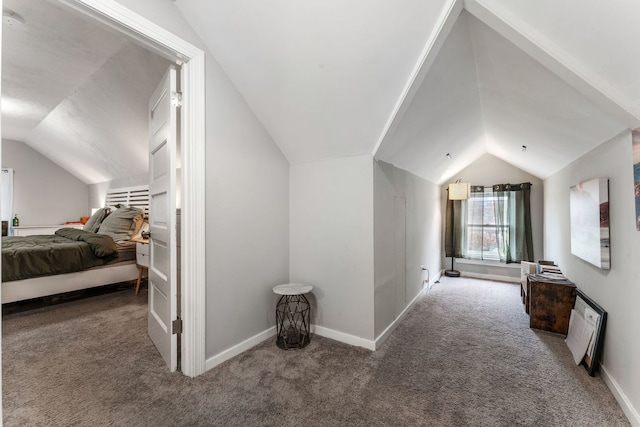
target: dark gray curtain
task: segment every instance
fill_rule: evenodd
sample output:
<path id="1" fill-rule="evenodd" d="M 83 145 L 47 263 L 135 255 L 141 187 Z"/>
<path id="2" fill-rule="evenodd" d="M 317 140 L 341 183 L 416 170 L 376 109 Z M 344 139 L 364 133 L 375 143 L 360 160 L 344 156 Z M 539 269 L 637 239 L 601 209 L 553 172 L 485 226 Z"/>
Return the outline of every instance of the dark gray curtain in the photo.
<path id="1" fill-rule="evenodd" d="M 454 256 L 458 258 L 463 257 L 461 248 L 462 218 L 461 214 L 463 210 L 461 200 L 451 200 L 447 199 L 445 221 L 445 256 L 450 257 Z"/>
<path id="2" fill-rule="evenodd" d="M 493 186 L 494 197 L 494 206 L 498 228 L 498 247 L 501 262 L 510 263 L 525 261 L 533 261 L 534 256 L 533 251 L 530 200 L 531 183 L 522 183 L 520 184 L 498 184 Z M 506 219 L 507 224 L 503 223 Z"/>

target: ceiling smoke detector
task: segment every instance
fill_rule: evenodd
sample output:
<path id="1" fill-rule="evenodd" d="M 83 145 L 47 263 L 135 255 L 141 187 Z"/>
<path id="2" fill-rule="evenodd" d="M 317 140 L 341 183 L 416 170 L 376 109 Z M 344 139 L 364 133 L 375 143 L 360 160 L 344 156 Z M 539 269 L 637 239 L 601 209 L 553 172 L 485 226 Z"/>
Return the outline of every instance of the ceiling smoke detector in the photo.
<path id="1" fill-rule="evenodd" d="M 26 26 L 26 22 L 24 18 L 20 15 L 13 11 L 6 8 L 3 12 L 3 25 L 10 27 L 21 27 Z"/>

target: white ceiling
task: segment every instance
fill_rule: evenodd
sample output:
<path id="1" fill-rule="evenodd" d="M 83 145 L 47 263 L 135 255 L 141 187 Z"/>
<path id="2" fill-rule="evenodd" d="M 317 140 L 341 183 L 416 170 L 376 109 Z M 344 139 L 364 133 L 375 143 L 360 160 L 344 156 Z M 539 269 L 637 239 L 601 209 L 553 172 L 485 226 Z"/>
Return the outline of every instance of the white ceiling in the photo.
<path id="1" fill-rule="evenodd" d="M 4 8 L 12 10 L 24 16 L 26 26 L 3 26 L 2 75 L 2 138 L 24 142 L 88 184 L 124 178 L 143 174 L 148 170 L 147 135 L 147 115 L 148 99 L 165 72 L 169 62 L 133 44 L 122 36 L 105 29 L 97 24 L 54 3 L 41 0 L 4 0 Z"/>
<path id="2" fill-rule="evenodd" d="M 640 125 L 638 98 L 640 83 L 639 29 L 630 16 L 639 16 L 640 3 L 633 0 L 608 3 L 568 1 L 488 0 L 393 1 L 383 0 L 268 2 L 256 0 L 231 1 L 177 0 L 176 4 L 203 39 L 287 158 L 294 163 L 368 153 L 437 183 L 443 183 L 484 153 L 492 154 L 540 178 L 547 177 L 601 143 L 628 128 Z"/>
<path id="3" fill-rule="evenodd" d="M 94 73 L 126 43 L 124 38 L 95 26 L 57 6 L 42 0 L 3 0 L 3 8 L 18 12 L 25 20 L 27 25 L 10 27 L 3 25 L 2 74 L 2 91 L 3 137 L 18 140 L 24 140 L 31 130 L 56 106 Z"/>
<path id="4" fill-rule="evenodd" d="M 438 183 L 451 179 L 461 169 L 485 153 L 490 153 L 540 178 L 545 178 L 627 127 L 574 88 L 470 14 L 462 12 L 437 58 L 394 131 L 387 135 L 377 154 L 379 158 Z M 451 153 L 451 160 L 446 158 L 446 153 Z M 527 148 L 526 152 L 521 151 L 524 144 Z"/>
<path id="5" fill-rule="evenodd" d="M 480 156 L 488 152 L 543 179 L 626 128 L 640 127 L 640 26 L 634 25 L 633 18 L 640 15 L 640 2 L 629 0 L 610 2 L 503 0 L 310 0 L 295 2 L 288 0 L 176 0 L 175 5 L 191 23 L 290 162 L 297 163 L 369 153 L 441 185 Z M 132 115 L 114 96 L 142 97 L 152 79 L 135 80 L 137 75 L 158 75 L 161 63 L 149 57 L 146 65 L 129 64 L 129 59 L 142 57 L 124 39 L 42 0 L 4 0 L 4 7 L 18 11 L 28 22 L 27 28 L 3 31 L 3 137 L 25 141 L 88 183 L 140 174 L 135 165 L 142 156 L 142 127 L 131 124 L 122 113 Z M 97 99 L 104 101 L 102 107 L 85 107 L 78 104 Z M 88 121 L 100 117 L 110 120 L 89 125 Z M 124 89 L 112 90 L 120 82 L 126 82 Z M 13 106 L 20 116 L 6 109 Z M 70 154 L 66 161 L 60 153 Z"/>
<path id="6" fill-rule="evenodd" d="M 371 152 L 374 144 L 381 134 L 435 24 L 445 1 L 387 0 L 315 0 L 295 1 L 223 0 L 219 1 L 177 0 L 177 5 L 202 38 L 290 162 L 295 163 Z"/>

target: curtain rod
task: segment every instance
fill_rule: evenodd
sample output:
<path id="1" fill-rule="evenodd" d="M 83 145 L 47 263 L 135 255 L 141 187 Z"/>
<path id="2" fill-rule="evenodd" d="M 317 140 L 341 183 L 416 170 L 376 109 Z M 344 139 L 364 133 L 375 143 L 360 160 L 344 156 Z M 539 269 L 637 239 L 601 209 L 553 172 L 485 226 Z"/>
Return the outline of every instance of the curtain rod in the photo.
<path id="1" fill-rule="evenodd" d="M 484 186 L 471 184 L 469 185 L 473 188 L 474 187 L 492 188 L 497 185 L 507 185 L 516 186 L 524 184 L 528 184 L 531 186 L 533 186 L 533 184 L 529 182 L 523 182 L 525 183 L 513 184 L 496 184 L 489 186 Z"/>

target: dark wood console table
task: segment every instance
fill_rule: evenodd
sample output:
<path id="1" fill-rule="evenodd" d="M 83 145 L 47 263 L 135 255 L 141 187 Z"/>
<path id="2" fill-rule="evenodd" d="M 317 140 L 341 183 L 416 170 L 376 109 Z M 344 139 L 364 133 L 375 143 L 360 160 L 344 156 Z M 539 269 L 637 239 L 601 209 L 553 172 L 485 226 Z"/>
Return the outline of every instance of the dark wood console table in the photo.
<path id="1" fill-rule="evenodd" d="M 538 275 L 529 275 L 527 278 L 527 297 L 529 308 L 528 312 L 530 316 L 530 328 L 534 328 L 566 335 L 568 331 L 569 321 L 571 310 L 574 306 L 576 297 L 576 285 L 567 279 L 562 281 L 544 278 Z"/>

